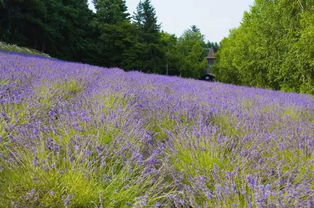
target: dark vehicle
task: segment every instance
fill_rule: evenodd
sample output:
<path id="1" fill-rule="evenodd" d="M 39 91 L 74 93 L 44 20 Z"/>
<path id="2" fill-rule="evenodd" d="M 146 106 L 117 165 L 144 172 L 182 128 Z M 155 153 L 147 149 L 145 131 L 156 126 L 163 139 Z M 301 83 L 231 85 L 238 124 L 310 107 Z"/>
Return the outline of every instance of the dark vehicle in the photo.
<path id="1" fill-rule="evenodd" d="M 215 75 L 211 73 L 208 73 L 204 75 L 201 79 L 202 80 L 207 81 L 211 81 L 211 82 L 215 80 Z"/>

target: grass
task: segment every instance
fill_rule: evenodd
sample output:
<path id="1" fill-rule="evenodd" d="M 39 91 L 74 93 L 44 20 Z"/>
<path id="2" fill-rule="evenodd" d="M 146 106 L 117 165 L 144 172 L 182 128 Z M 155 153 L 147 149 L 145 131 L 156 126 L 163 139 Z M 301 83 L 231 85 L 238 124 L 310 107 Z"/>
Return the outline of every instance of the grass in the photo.
<path id="1" fill-rule="evenodd" d="M 12 52 L 16 52 L 26 54 L 39 56 L 46 57 L 50 57 L 49 55 L 41 52 L 34 49 L 30 49 L 25 47 L 21 47 L 13 44 L 3 43 L 5 42 L 0 42 L 0 50 Z"/>
<path id="2" fill-rule="evenodd" d="M 4 206 L 9 207 L 14 201 L 16 206 L 21 207 L 25 206 L 38 207 L 94 207 L 98 204 L 102 204 L 103 207 L 131 207 L 137 197 L 144 195 L 148 188 L 152 186 L 149 179 L 140 175 L 141 169 L 118 165 L 112 165 L 111 167 L 102 169 L 96 168 L 97 164 L 88 165 L 86 161 L 85 165 L 78 159 L 73 162 L 66 160 L 60 160 L 57 155 L 49 155 L 43 150 L 39 150 L 36 155 L 39 165 L 34 167 L 34 157 L 23 151 L 20 155 L 20 167 L 0 172 L 1 180 L 1 184 L 0 203 Z M 52 164 L 45 164 L 45 159 L 50 156 L 54 158 Z"/>
<path id="3" fill-rule="evenodd" d="M 192 203 L 207 207 L 232 207 L 233 204 L 241 204 L 242 207 L 247 207 L 248 205 L 244 195 L 239 192 L 237 193 L 230 193 L 227 197 L 225 196 L 219 195 L 220 189 L 219 183 L 232 187 L 235 186 L 241 187 L 242 186 L 246 187 L 247 193 L 251 192 L 246 181 L 244 169 L 242 172 L 233 182 L 230 182 L 230 178 L 228 178 L 228 174 L 235 172 L 238 167 L 243 167 L 244 161 L 243 161 L 225 147 L 215 142 L 215 137 L 211 141 L 199 139 L 187 138 L 182 138 L 174 143 L 174 148 L 170 153 L 170 157 L 175 169 L 185 176 L 184 183 L 192 187 L 194 194 L 190 200 L 195 201 Z M 202 182 L 202 177 L 199 176 L 206 176 L 206 182 Z M 191 195 L 191 193 L 186 193 L 186 195 Z"/>
<path id="4" fill-rule="evenodd" d="M 151 206 L 165 196 L 151 194 L 159 188 L 158 176 L 153 180 L 152 176 L 143 175 L 145 166 L 125 163 L 126 157 L 131 157 L 133 153 L 127 152 L 122 155 L 107 152 L 102 162 L 97 159 L 95 149 L 90 149 L 89 143 L 81 144 L 78 150 L 73 149 L 71 143 L 75 137 L 91 138 L 90 143 L 96 143 L 101 146 L 105 146 L 114 151 L 115 138 L 120 135 L 121 130 L 111 124 L 91 125 L 95 123 L 83 122 L 79 123 L 80 129 L 71 128 L 66 120 L 59 123 L 59 127 L 52 131 L 40 134 L 43 138 L 50 138 L 50 146 L 47 140 L 35 140 L 31 147 L 34 151 L 30 151 L 22 146 L 10 141 L 7 137 L 7 132 L 1 119 L 0 128 L 0 135 L 4 138 L 0 142 L 0 151 L 6 159 L 13 152 L 14 163 L 10 164 L 1 161 L 0 156 L 0 164 L 7 164 L 0 172 L 0 205 L 6 207 L 71 207 L 94 207 L 98 206 L 111 208 L 130 207 L 139 207 L 141 203 Z M 64 81 L 56 81 L 49 85 L 43 84 L 35 90 L 36 99 L 34 101 L 40 104 L 35 107 L 23 104 L 7 105 L 1 105 L 1 110 L 10 117 L 9 125 L 23 125 L 27 123 L 27 115 L 32 113 L 35 117 L 37 112 L 40 119 L 60 102 L 72 102 L 84 89 L 84 85 L 74 80 L 66 80 Z M 118 104 L 126 107 L 128 100 L 118 96 L 98 97 L 96 101 L 104 104 L 104 114 L 113 113 Z M 9 135 L 16 135 L 13 131 Z"/>
<path id="5" fill-rule="evenodd" d="M 9 152 L 14 152 L 14 158 L 17 162 L 4 167 L 5 171 L 0 171 L 0 205 L 7 207 L 13 206 L 22 207 L 94 207 L 99 204 L 103 207 L 113 208 L 117 207 L 134 207 L 134 203 L 138 202 L 137 198 L 145 195 L 149 196 L 143 203 L 151 205 L 155 202 L 155 198 L 160 198 L 161 196 L 150 195 L 149 190 L 158 189 L 158 179 L 152 183 L 152 176 L 146 176 L 142 174 L 145 167 L 140 165 L 136 167 L 131 164 L 124 163 L 124 159 L 121 155 L 111 154 L 104 155 L 104 161 L 102 162 L 94 158 L 95 154 L 94 150 L 89 150 L 89 143 L 77 150 L 70 148 L 70 143 L 73 137 L 77 136 L 95 136 L 96 128 L 86 128 L 82 135 L 78 131 L 62 132 L 62 128 L 54 133 L 50 133 L 52 143 L 58 144 L 58 148 L 52 152 L 47 146 L 47 141 L 37 143 L 32 147 L 35 151 L 31 151 L 19 146 L 8 146 L 8 144 L 3 144 L 6 140 L 0 142 L 0 148 L 1 152 L 9 156 Z M 113 135 L 108 136 L 107 132 L 104 134 L 98 133 L 99 138 L 91 141 L 101 144 L 110 145 Z M 75 159 L 71 156 L 76 150 Z M 87 150 L 92 152 L 87 154 Z M 49 134 L 44 136 L 48 138 Z M 90 164 L 89 161 L 95 161 Z M 10 151 L 5 151 L 9 148 Z"/>

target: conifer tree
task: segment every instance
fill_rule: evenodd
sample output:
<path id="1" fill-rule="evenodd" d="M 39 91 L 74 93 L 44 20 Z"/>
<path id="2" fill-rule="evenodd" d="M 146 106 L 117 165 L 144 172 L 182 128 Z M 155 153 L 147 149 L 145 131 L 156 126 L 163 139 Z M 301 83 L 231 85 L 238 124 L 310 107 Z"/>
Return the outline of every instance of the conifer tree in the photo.
<path id="1" fill-rule="evenodd" d="M 125 0 L 94 0 L 96 11 L 96 27 L 98 31 L 98 35 L 97 40 L 98 40 L 97 49 L 97 64 L 109 67 L 122 67 L 123 55 L 127 48 L 131 47 L 133 39 L 131 37 L 134 30 L 134 26 L 130 22 L 129 14 L 127 11 Z"/>
<path id="2" fill-rule="evenodd" d="M 114 24 L 120 23 L 129 19 L 129 14 L 127 11 L 127 7 L 125 1 L 126 0 L 94 0 L 94 4 L 97 12 L 97 18 L 98 22 L 109 24 L 113 25 Z"/>
<path id="3" fill-rule="evenodd" d="M 160 26 L 157 21 L 157 18 L 155 10 L 150 1 L 151 0 L 144 0 L 142 3 L 142 1 L 138 4 L 136 13 L 134 15 L 134 20 L 136 24 L 142 31 L 142 32 L 149 33 L 158 33 L 160 30 Z"/>
<path id="4" fill-rule="evenodd" d="M 132 48 L 127 51 L 124 63 L 125 68 L 130 69 L 137 69 L 146 72 L 163 73 L 166 60 L 164 52 L 163 53 L 160 37 L 160 26 L 158 22 L 155 10 L 150 1 L 151 0 L 143 0 L 145 1 L 140 1 L 137 7 L 137 10 L 133 17 L 137 30 L 136 41 Z"/>
<path id="5" fill-rule="evenodd" d="M 21 46 L 30 47 L 49 54 L 54 57 L 70 60 L 87 61 L 87 59 L 83 60 L 83 56 L 87 55 L 85 48 L 91 43 L 87 42 L 92 38 L 87 37 L 90 31 L 88 26 L 92 16 L 91 11 L 88 9 L 87 0 L 67 0 L 69 1 L 57 0 L 3 0 L 0 6 L 0 39 L 7 42 L 17 44 Z"/>

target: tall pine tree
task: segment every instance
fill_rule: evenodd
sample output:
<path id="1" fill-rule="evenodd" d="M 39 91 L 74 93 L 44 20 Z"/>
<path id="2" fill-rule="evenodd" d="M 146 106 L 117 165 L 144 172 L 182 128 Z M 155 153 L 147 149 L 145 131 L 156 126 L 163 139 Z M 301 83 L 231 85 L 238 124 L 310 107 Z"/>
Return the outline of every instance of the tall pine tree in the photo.
<path id="1" fill-rule="evenodd" d="M 83 61 L 88 61 L 84 57 L 88 54 L 85 49 L 91 43 L 87 42 L 93 38 L 89 38 L 89 23 L 92 17 L 92 12 L 88 9 L 87 0 L 70 0 L 66 1 L 60 0 L 3 0 L 0 6 L 0 40 L 36 49 L 47 53 L 54 57 L 70 60 Z"/>
<path id="2" fill-rule="evenodd" d="M 144 0 L 142 3 L 142 1 L 138 4 L 137 8 L 137 12 L 134 15 L 134 20 L 136 24 L 142 32 L 149 33 L 158 33 L 160 30 L 160 26 L 157 21 L 157 18 L 155 10 L 150 1 L 151 0 Z"/>
<path id="3" fill-rule="evenodd" d="M 122 67 L 123 55 L 128 48 L 132 47 L 134 39 L 132 36 L 135 32 L 135 27 L 131 24 L 125 1 L 126 0 L 94 0 L 96 11 L 96 23 L 95 25 L 98 31 L 97 58 L 97 64 L 109 67 Z"/>
<path id="4" fill-rule="evenodd" d="M 129 19 L 129 14 L 127 11 L 127 7 L 125 1 L 126 0 L 94 0 L 94 4 L 97 12 L 97 21 L 101 23 L 113 25 L 113 24 L 117 24 L 125 21 Z"/>
<path id="5" fill-rule="evenodd" d="M 136 14 L 135 12 L 133 19 L 135 24 L 137 28 L 137 35 L 136 39 L 137 41 L 133 47 L 128 50 L 125 57 L 124 64 L 127 69 L 137 69 L 145 72 L 160 73 L 165 73 L 165 55 L 162 50 L 161 46 L 160 33 L 160 26 L 157 21 L 157 18 L 155 10 L 150 1 L 151 0 L 145 0 L 138 3 Z"/>

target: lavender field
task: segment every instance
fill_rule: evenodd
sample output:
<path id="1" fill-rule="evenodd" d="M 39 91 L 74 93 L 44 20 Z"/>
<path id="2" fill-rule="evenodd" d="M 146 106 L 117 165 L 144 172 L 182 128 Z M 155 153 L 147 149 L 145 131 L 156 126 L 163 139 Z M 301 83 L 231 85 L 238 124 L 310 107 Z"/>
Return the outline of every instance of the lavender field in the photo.
<path id="1" fill-rule="evenodd" d="M 109 69 L 13 53 L 0 52 L 0 207 L 30 208 L 35 207 L 96 207 L 100 208 L 123 207 L 257 207 L 301 207 L 310 208 L 314 207 L 314 95 L 287 93 L 192 80 L 133 72 L 125 72 L 119 69 Z"/>

